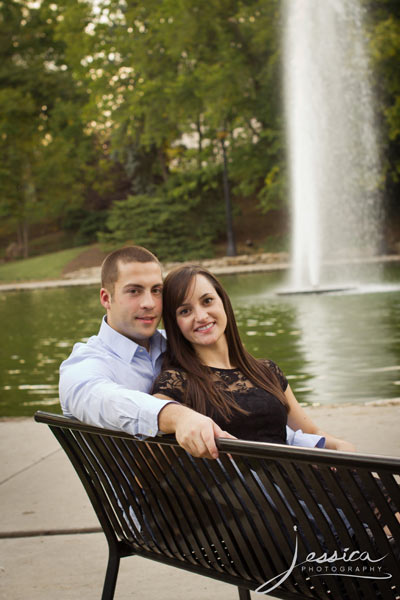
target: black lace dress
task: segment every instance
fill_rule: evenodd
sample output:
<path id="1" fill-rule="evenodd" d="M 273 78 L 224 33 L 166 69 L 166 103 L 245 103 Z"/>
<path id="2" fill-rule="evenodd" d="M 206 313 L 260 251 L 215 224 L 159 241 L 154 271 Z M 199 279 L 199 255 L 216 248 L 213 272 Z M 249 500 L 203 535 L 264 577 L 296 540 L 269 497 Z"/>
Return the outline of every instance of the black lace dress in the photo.
<path id="1" fill-rule="evenodd" d="M 230 392 L 238 405 L 249 413 L 248 416 L 236 411 L 228 421 L 220 415 L 211 412 L 207 413 L 221 428 L 237 438 L 246 440 L 285 444 L 286 440 L 287 409 L 277 397 L 256 386 L 237 368 L 229 369 L 211 368 L 213 383 Z M 162 372 L 156 380 L 153 389 L 153 394 L 158 393 L 163 394 L 179 402 L 184 403 L 184 392 L 186 384 L 186 373 L 177 369 L 170 369 Z M 265 361 L 266 365 L 276 376 L 283 391 L 287 388 L 288 382 L 281 370 L 276 364 L 269 360 Z"/>

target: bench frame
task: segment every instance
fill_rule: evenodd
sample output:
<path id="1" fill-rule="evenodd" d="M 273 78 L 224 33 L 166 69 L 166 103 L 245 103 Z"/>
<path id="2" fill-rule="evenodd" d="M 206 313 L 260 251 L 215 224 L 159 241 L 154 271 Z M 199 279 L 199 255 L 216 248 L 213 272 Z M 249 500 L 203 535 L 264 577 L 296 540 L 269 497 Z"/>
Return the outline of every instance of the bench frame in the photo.
<path id="1" fill-rule="evenodd" d="M 123 557 L 138 555 L 234 585 L 239 589 L 239 600 L 250 600 L 250 589 L 286 600 L 304 599 L 367 600 L 374 598 L 385 600 L 400 598 L 400 579 L 398 564 L 400 540 L 399 499 L 400 458 L 347 453 L 227 439 L 217 439 L 220 460 L 192 459 L 172 438 L 162 437 L 140 440 L 123 432 L 98 428 L 55 414 L 38 411 L 34 420 L 48 425 L 71 461 L 89 497 L 108 542 L 109 557 L 101 600 L 113 600 L 120 561 Z M 366 556 L 382 567 L 388 578 L 366 578 L 356 575 L 313 574 L 320 563 L 332 570 L 334 565 L 349 569 L 349 564 L 372 567 Z M 298 565 L 302 559 L 308 570 L 305 576 Z M 315 558 L 325 556 L 326 560 L 318 563 L 312 559 L 312 551 Z M 354 561 L 347 560 L 352 552 Z"/>

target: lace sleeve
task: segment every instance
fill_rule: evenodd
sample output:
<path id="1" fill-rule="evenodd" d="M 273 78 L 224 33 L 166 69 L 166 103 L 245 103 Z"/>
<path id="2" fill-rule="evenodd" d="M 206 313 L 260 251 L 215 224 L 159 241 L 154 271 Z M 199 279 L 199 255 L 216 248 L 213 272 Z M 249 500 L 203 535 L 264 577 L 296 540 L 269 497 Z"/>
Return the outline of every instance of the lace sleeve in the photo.
<path id="1" fill-rule="evenodd" d="M 285 392 L 288 386 L 288 381 L 284 374 L 278 365 L 272 361 L 267 359 L 262 362 L 268 367 L 268 369 L 271 371 L 275 374 L 278 379 L 278 380 L 283 391 L 284 392 Z"/>
<path id="2" fill-rule="evenodd" d="M 186 378 L 183 372 L 175 369 L 169 369 L 161 372 L 159 376 L 156 379 L 153 385 L 152 392 L 154 394 L 158 393 L 163 394 L 179 402 L 183 403 L 183 396 L 186 383 Z"/>

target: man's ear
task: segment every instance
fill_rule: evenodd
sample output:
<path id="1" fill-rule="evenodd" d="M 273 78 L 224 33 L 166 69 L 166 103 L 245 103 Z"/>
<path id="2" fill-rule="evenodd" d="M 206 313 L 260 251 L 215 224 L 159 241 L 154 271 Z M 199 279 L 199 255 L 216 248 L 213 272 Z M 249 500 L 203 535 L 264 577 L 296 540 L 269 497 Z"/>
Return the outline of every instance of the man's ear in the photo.
<path id="1" fill-rule="evenodd" d="M 107 289 L 105 288 L 101 288 L 100 293 L 100 301 L 102 305 L 106 310 L 110 310 L 111 300 L 111 295 Z"/>

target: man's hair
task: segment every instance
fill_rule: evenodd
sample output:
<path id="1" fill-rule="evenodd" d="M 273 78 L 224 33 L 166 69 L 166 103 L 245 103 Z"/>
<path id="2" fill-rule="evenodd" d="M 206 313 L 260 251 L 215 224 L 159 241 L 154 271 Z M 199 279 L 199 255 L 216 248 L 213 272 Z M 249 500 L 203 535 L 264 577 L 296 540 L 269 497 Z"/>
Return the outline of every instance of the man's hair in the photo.
<path id="1" fill-rule="evenodd" d="M 139 246 L 126 246 L 110 253 L 103 261 L 101 269 L 101 284 L 102 288 L 106 288 L 111 294 L 114 292 L 114 287 L 119 275 L 119 263 L 141 262 L 140 263 L 154 262 L 160 265 L 159 261 L 155 255 L 143 247 Z"/>

